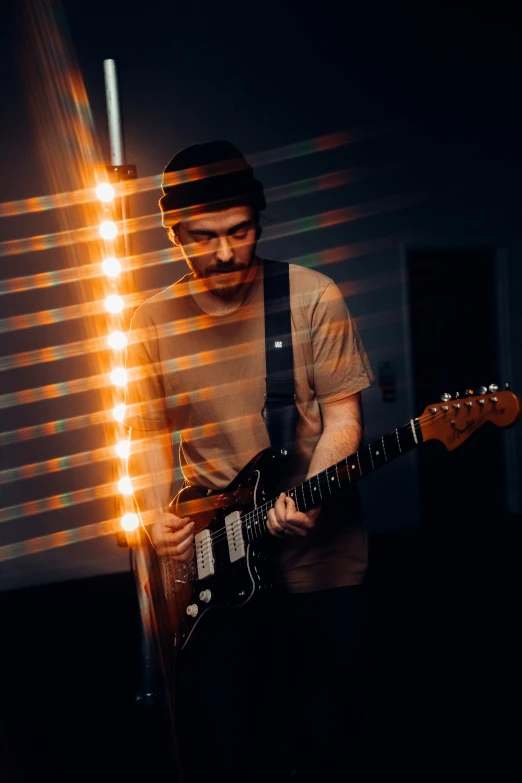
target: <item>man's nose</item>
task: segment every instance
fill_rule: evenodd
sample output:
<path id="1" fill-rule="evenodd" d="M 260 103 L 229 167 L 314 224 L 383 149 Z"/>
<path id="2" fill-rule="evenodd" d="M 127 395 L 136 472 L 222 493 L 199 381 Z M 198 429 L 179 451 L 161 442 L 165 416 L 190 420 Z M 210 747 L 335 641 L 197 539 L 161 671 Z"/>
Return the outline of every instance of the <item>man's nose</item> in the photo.
<path id="1" fill-rule="evenodd" d="M 217 260 L 223 263 L 228 263 L 234 259 L 234 252 L 229 237 L 219 237 L 218 240 L 218 245 L 216 255 Z"/>

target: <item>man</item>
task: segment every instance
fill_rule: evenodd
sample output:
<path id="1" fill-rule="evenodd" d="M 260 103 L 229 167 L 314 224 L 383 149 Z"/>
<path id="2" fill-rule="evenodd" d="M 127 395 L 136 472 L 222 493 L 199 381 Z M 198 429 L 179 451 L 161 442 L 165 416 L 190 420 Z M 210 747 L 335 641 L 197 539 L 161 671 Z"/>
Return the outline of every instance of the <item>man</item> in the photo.
<path id="1" fill-rule="evenodd" d="M 225 489 L 253 456 L 270 445 L 262 414 L 266 379 L 262 261 L 256 254 L 260 216 L 266 205 L 262 186 L 241 153 L 229 142 L 217 141 L 182 149 L 165 168 L 161 206 L 163 224 L 188 264 L 190 274 L 144 303 L 132 319 L 127 358 L 129 377 L 126 420 L 133 432 L 129 470 L 140 510 L 158 554 L 187 562 L 194 557 L 194 522 L 168 512 L 174 468 L 172 431 L 180 432 L 179 458 L 185 481 L 211 489 Z M 355 737 L 363 608 L 362 584 L 367 564 L 366 538 L 355 499 L 320 505 L 307 512 L 299 511 L 291 498 L 281 493 L 267 516 L 276 589 L 272 596 L 224 616 L 215 614 L 195 642 L 181 654 L 179 676 L 182 748 L 189 780 L 222 781 L 284 780 L 292 772 L 298 780 L 337 780 L 343 765 L 355 763 L 350 739 Z M 362 436 L 360 393 L 372 380 L 368 361 L 339 289 L 330 279 L 311 270 L 290 265 L 290 296 L 296 403 L 299 412 L 293 468 L 286 487 L 314 475 L 357 450 Z"/>

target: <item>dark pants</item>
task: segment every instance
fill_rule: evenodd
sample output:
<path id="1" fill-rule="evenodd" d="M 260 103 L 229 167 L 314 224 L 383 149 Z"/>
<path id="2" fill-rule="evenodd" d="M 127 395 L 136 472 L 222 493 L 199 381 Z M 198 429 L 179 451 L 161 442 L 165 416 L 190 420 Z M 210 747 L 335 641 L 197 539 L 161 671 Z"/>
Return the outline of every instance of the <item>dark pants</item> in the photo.
<path id="1" fill-rule="evenodd" d="M 297 595 L 276 593 L 258 594 L 252 603 L 240 609 L 209 612 L 199 632 L 178 659 L 177 721 L 187 783 L 254 783 L 293 780 L 297 782 L 357 780 L 360 760 L 358 756 L 362 714 L 365 653 L 365 587 L 357 586 Z"/>

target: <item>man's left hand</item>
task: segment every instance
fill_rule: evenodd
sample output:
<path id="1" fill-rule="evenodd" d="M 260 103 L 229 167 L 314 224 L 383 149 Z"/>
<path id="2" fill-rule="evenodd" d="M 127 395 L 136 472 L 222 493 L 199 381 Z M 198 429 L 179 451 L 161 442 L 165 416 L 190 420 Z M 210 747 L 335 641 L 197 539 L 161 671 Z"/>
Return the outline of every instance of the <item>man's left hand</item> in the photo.
<path id="1" fill-rule="evenodd" d="M 282 492 L 276 502 L 274 507 L 268 511 L 267 528 L 271 534 L 279 538 L 286 536 L 305 536 L 314 528 L 321 509 L 317 507 L 305 512 L 299 512 L 293 499 Z"/>

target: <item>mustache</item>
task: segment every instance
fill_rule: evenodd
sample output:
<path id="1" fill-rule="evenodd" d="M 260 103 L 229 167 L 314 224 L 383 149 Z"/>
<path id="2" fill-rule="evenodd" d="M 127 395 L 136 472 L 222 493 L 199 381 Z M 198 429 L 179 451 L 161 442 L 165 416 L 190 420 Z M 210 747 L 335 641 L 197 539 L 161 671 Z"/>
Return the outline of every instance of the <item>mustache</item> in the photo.
<path id="1" fill-rule="evenodd" d="M 242 271 L 247 267 L 242 264 L 234 264 L 228 265 L 221 265 L 214 267 L 209 267 L 205 272 L 206 276 L 223 274 Z"/>

